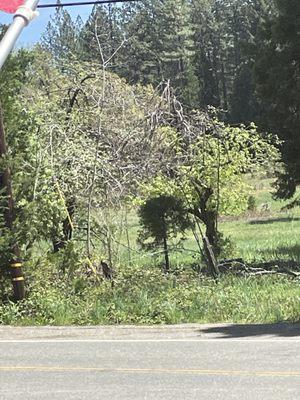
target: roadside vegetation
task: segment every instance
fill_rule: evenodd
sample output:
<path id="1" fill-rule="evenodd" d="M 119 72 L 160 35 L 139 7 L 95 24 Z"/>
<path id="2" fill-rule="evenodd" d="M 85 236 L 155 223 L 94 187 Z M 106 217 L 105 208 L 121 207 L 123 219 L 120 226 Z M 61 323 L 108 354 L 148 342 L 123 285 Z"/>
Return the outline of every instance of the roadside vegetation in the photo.
<path id="1" fill-rule="evenodd" d="M 197 322 L 273 322 L 300 320 L 300 293 L 299 120 L 298 59 L 298 43 L 294 41 L 299 23 L 300 1 L 292 1 L 293 13 L 285 1 L 211 0 L 190 2 L 178 0 L 150 0 L 114 7 L 96 6 L 87 22 L 73 22 L 67 11 L 59 8 L 40 43 L 30 49 L 21 49 L 12 54 L 0 75 L 0 324 L 147 324 Z M 1 27 L 0 37 L 7 28 Z"/>
<path id="2" fill-rule="evenodd" d="M 298 321 L 300 317 L 300 280 L 286 275 L 240 276 L 230 273 L 222 274 L 217 282 L 205 273 L 205 267 L 200 260 L 190 231 L 183 247 L 194 251 L 170 252 L 171 271 L 166 275 L 162 270 L 164 258 L 162 253 L 151 255 L 137 245 L 138 216 L 132 211 L 129 216 L 129 238 L 132 247 L 130 257 L 126 246 L 127 242 L 125 234 L 122 240 L 123 245 L 113 281 L 105 279 L 101 271 L 96 275 L 89 269 L 89 265 L 82 258 L 80 249 L 76 250 L 71 246 L 58 254 L 51 254 L 45 245 L 36 248 L 34 257 L 25 263 L 25 272 L 28 285 L 28 296 L 26 300 L 16 303 L 4 298 L 0 307 L 0 323 L 21 325 L 120 324 L 160 324 L 224 322 L 251 323 L 271 323 L 283 321 Z M 253 195 L 256 199 L 257 211 L 248 211 L 237 219 L 223 220 L 220 224 L 220 230 L 230 236 L 232 244 L 230 256 L 241 257 L 248 262 L 266 262 L 272 260 L 276 263 L 285 262 L 295 270 L 300 271 L 300 251 L 297 241 L 300 231 L 300 210 L 281 211 L 270 195 L 270 179 L 255 179 Z M 10 294 L 10 288 L 7 281 L 3 293 Z M 95 268 L 100 265 L 100 258 L 94 261 Z M 266 201 L 270 207 L 268 211 L 264 211 Z"/>

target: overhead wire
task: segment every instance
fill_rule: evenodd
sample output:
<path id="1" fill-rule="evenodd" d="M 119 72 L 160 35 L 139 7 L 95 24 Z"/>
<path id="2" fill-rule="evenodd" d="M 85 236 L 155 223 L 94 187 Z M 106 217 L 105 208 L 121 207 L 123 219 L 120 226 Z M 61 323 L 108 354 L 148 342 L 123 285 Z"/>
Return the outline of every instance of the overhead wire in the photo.
<path id="1" fill-rule="evenodd" d="M 137 2 L 141 1 L 142 0 L 96 0 L 92 1 L 88 1 L 70 2 L 60 3 L 40 4 L 36 7 L 40 9 L 47 8 L 54 8 L 71 7 L 75 6 L 92 5 L 110 4 L 115 3 Z"/>

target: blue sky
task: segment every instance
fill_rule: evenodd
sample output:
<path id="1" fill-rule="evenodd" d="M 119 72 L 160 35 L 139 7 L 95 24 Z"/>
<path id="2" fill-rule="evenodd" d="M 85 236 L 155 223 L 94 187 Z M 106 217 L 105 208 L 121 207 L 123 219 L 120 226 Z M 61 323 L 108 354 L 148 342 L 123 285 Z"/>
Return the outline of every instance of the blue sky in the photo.
<path id="1" fill-rule="evenodd" d="M 39 40 L 41 35 L 44 31 L 49 20 L 50 20 L 50 16 L 54 14 L 55 9 L 40 9 L 39 11 L 40 15 L 27 27 L 24 30 L 21 37 L 19 39 L 17 46 L 28 47 L 35 43 Z M 71 7 L 67 8 L 68 12 L 72 15 L 73 19 L 76 19 L 77 15 L 80 15 L 83 20 L 86 20 L 90 14 L 93 6 L 79 6 L 77 7 Z M 0 11 L 0 23 L 6 24 L 10 24 L 12 20 L 12 15 Z M 39 4 L 55 3 L 55 0 L 41 0 Z"/>

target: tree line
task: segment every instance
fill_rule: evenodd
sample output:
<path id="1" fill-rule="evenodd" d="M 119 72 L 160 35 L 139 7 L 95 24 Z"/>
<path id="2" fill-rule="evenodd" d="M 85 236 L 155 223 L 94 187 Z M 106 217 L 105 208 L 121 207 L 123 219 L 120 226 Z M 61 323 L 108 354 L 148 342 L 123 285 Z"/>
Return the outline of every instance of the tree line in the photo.
<path id="1" fill-rule="evenodd" d="M 253 62 L 249 48 L 256 44 L 259 23 L 272 13 L 272 3 L 261 0 L 199 0 L 195 1 L 179 0 L 152 0 L 145 2 L 130 3 L 119 7 L 113 5 L 103 6 L 95 6 L 87 22 L 83 23 L 79 17 L 74 23 L 67 10 L 58 8 L 43 37 L 42 44 L 48 50 L 59 60 L 72 58 L 95 62 L 100 58 L 98 42 L 100 39 L 106 58 L 110 59 L 109 68 L 132 83 L 151 84 L 155 86 L 164 80 L 170 79 L 172 87 L 176 88 L 177 94 L 186 106 L 200 108 L 210 105 L 224 110 L 226 120 L 235 123 L 255 121 L 259 113 L 259 106 L 255 98 L 253 81 L 251 71 Z"/>
<path id="2" fill-rule="evenodd" d="M 48 26 L 42 41 L 44 47 L 60 60 L 73 58 L 95 62 L 99 59 L 99 40 L 101 40 L 108 67 L 130 83 L 136 83 L 158 85 L 161 81 L 169 79 L 178 96 L 185 106 L 192 108 L 205 108 L 213 106 L 219 109 L 224 121 L 234 124 L 255 122 L 262 130 L 278 134 L 284 141 L 281 147 L 285 169 L 278 174 L 277 195 L 281 198 L 292 197 L 299 182 L 299 165 L 297 158 L 299 147 L 299 98 L 298 94 L 299 70 L 299 2 L 283 0 L 151 0 L 120 6 L 95 6 L 88 20 L 84 23 L 78 18 L 74 23 L 66 10 L 58 9 Z"/>

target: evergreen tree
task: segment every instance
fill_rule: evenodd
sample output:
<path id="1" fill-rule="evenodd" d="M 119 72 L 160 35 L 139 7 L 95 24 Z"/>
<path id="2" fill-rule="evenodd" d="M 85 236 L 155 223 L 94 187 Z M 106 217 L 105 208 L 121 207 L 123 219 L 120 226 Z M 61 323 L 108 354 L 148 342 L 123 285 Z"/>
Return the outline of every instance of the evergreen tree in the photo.
<path id="1" fill-rule="evenodd" d="M 170 238 L 175 238 L 179 234 L 183 234 L 191 225 L 188 214 L 183 205 L 182 201 L 176 197 L 161 195 L 161 196 L 149 198 L 140 208 L 139 212 L 139 216 L 142 230 L 139 233 L 138 241 L 142 246 L 143 248 L 150 249 L 161 247 L 163 249 L 165 261 L 164 272 L 170 272 L 169 247 L 168 242 Z M 152 237 L 153 240 L 149 242 Z"/>
<path id="2" fill-rule="evenodd" d="M 197 105 L 198 83 L 194 72 L 193 59 L 194 53 L 193 30 L 190 20 L 190 3 L 183 0 L 152 0 L 147 2 L 134 4 L 130 6 L 127 5 L 123 8 L 124 12 L 123 27 L 128 41 L 125 53 L 127 57 L 127 62 L 125 75 L 128 80 L 132 82 L 151 83 L 155 85 L 159 83 L 163 80 L 170 80 L 172 85 L 177 89 L 179 95 L 184 102 L 190 105 Z"/>
<path id="3" fill-rule="evenodd" d="M 118 50 L 122 44 L 123 38 L 120 26 L 120 12 L 118 8 L 112 5 L 105 6 L 95 5 L 88 20 L 83 27 L 80 36 L 83 48 L 83 52 L 82 56 L 85 60 L 89 60 L 93 61 L 99 59 L 102 63 L 102 55 L 104 60 L 104 61 L 111 60 L 110 66 L 118 67 L 119 54 Z"/>
<path id="4" fill-rule="evenodd" d="M 41 43 L 43 48 L 50 52 L 56 60 L 68 60 L 76 58 L 82 53 L 82 44 L 80 38 L 80 33 L 82 26 L 82 21 L 80 17 L 74 22 L 67 10 L 61 7 L 56 7 L 55 14 L 51 19 L 47 26 L 46 30 L 42 37 Z M 59 5 L 59 0 L 57 2 Z"/>
<path id="5" fill-rule="evenodd" d="M 193 58 L 195 51 L 193 37 L 194 33 L 193 26 L 190 21 L 190 8 L 188 3 L 184 0 L 169 0 L 161 3 L 162 25 L 161 33 L 163 38 L 163 46 L 162 59 L 164 67 L 164 74 L 167 79 L 171 79 L 172 85 L 178 90 L 183 101 L 190 105 L 197 105 L 197 99 L 198 84 L 193 65 Z"/>
<path id="6" fill-rule="evenodd" d="M 230 98 L 230 110 L 229 121 L 232 123 L 243 123 L 248 124 L 253 121 L 259 122 L 261 110 L 255 91 L 255 86 L 253 74 L 253 54 L 252 50 L 257 38 L 259 22 L 273 12 L 272 1 L 258 0 L 244 0 L 243 2 L 235 0 L 235 13 L 234 22 L 232 25 L 232 32 L 235 38 L 234 42 L 235 51 L 237 62 L 235 63 L 234 76 L 232 88 L 232 92 Z"/>
<path id="7" fill-rule="evenodd" d="M 254 87 L 251 70 L 252 66 L 252 59 L 246 45 L 253 42 L 256 34 L 258 21 L 267 10 L 264 0 L 200 0 L 192 3 L 192 18 L 195 28 L 195 41 L 196 45 L 195 64 L 196 71 L 200 86 L 199 100 L 202 107 L 209 105 L 222 108 L 228 111 L 226 119 L 232 122 L 249 122 L 255 118 L 258 112 L 254 92 Z"/>
<path id="8" fill-rule="evenodd" d="M 199 98 L 200 106 L 212 105 L 217 107 L 220 106 L 220 96 L 217 75 L 217 64 L 216 66 L 218 47 L 214 41 L 215 22 L 213 18 L 212 7 L 212 0 L 201 0 L 192 3 L 192 11 L 191 15 L 192 21 L 195 27 L 195 43 L 196 51 L 194 61 L 200 89 Z"/>
<path id="9" fill-rule="evenodd" d="M 278 134 L 283 141 L 282 148 L 283 160 L 285 164 L 285 172 L 280 175 L 278 181 L 278 198 L 288 198 L 293 196 L 297 187 L 300 183 L 300 137 L 299 133 L 300 125 L 300 52 L 300 2 L 296 0 L 275 0 L 277 14 L 271 16 L 262 23 L 259 39 L 256 46 L 255 73 L 257 91 L 261 100 L 264 112 L 264 124 L 266 129 Z"/>
<path id="10" fill-rule="evenodd" d="M 127 4 L 123 7 L 122 14 L 123 12 L 122 24 L 127 40 L 125 51 L 126 57 L 125 62 L 124 75 L 130 82 L 135 83 L 139 82 L 145 84 L 151 83 L 156 84 L 163 79 L 162 58 L 163 40 L 160 35 L 159 28 L 160 15 L 158 7 L 159 0 L 151 0 L 150 2 Z"/>

